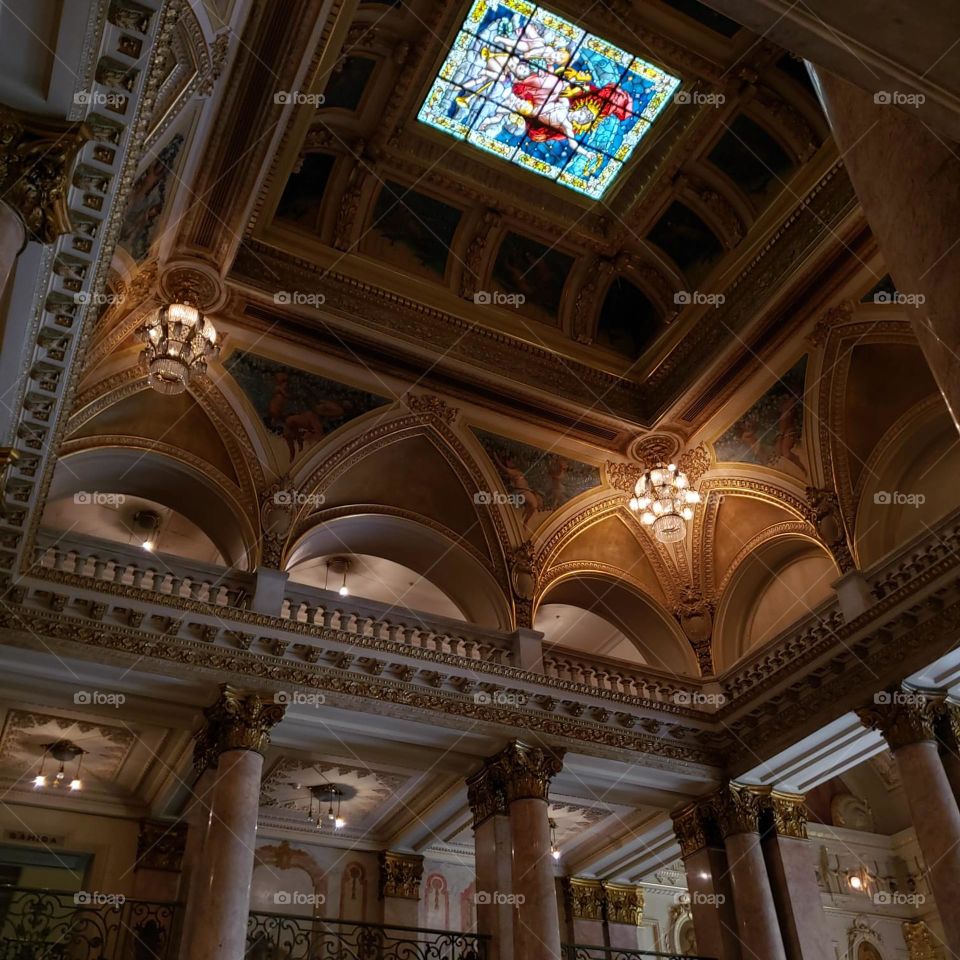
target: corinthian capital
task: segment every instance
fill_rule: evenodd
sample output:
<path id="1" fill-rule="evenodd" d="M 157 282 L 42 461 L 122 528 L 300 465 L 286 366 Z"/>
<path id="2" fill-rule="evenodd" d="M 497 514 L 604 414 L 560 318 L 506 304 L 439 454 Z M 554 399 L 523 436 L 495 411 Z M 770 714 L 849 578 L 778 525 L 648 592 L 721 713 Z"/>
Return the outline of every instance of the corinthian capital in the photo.
<path id="1" fill-rule="evenodd" d="M 702 804 L 692 803 L 671 814 L 673 822 L 675 835 L 680 845 L 682 858 L 685 859 L 708 845 L 707 832 L 702 813 Z"/>
<path id="2" fill-rule="evenodd" d="M 489 767 L 485 766 L 479 771 L 467 779 L 467 785 L 468 803 L 472 812 L 475 828 L 493 815 L 507 813 L 507 800 L 503 785 L 494 775 Z"/>
<path id="3" fill-rule="evenodd" d="M 269 732 L 283 717 L 286 706 L 261 698 L 258 694 L 241 691 L 225 683 L 221 687 L 219 699 L 204 711 L 205 724 L 196 737 L 194 763 L 200 770 L 215 763 L 220 754 L 232 750 L 251 750 L 263 754 L 269 744 Z"/>
<path id="4" fill-rule="evenodd" d="M 807 839 L 807 823 L 805 797 L 800 794 L 789 794 L 777 791 L 773 791 L 768 799 L 772 810 L 775 830 L 779 836 Z"/>
<path id="5" fill-rule="evenodd" d="M 759 820 L 761 812 L 768 799 L 766 790 L 730 783 L 721 788 L 711 799 L 711 808 L 723 838 L 742 833 L 758 833 L 760 829 Z"/>
<path id="6" fill-rule="evenodd" d="M 857 710 L 858 717 L 865 726 L 880 732 L 892 750 L 914 743 L 936 740 L 935 726 L 943 708 L 940 699 L 930 697 L 923 693 L 895 689 L 878 693 L 870 706 Z"/>
<path id="7" fill-rule="evenodd" d="M 548 800 L 550 781 L 562 768 L 564 751 L 531 746 L 518 741 L 513 741 L 486 764 L 491 775 L 502 787 L 507 802 L 530 798 Z"/>
<path id="8" fill-rule="evenodd" d="M 44 243 L 51 243 L 61 234 L 71 229 L 67 200 L 70 184 L 70 176 L 78 151 L 93 135 L 85 125 L 68 123 L 21 112 L 0 104 L 0 194 L 5 202 L 19 214 L 28 236 Z"/>

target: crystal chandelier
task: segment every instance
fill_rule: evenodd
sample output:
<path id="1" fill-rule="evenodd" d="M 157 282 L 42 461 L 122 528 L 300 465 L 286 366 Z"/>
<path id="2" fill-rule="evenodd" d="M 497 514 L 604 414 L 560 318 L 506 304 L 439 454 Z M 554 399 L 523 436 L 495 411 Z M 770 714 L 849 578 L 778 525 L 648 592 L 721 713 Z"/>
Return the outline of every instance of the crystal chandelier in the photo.
<path id="1" fill-rule="evenodd" d="M 673 464 L 665 466 L 660 464 L 644 473 L 635 485 L 634 497 L 629 501 L 630 510 L 641 514 L 641 522 L 652 527 L 656 538 L 663 543 L 671 543 L 683 540 L 686 532 L 686 522 L 694 517 L 694 505 L 700 501 L 700 494 L 690 488 L 688 477 Z"/>
<path id="2" fill-rule="evenodd" d="M 138 331 L 139 337 L 145 345 L 142 356 L 149 373 L 148 383 L 158 392 L 169 395 L 178 394 L 186 389 L 191 377 L 206 372 L 206 358 L 220 350 L 216 328 L 195 306 L 185 302 L 175 302 L 163 307 L 148 319 Z"/>

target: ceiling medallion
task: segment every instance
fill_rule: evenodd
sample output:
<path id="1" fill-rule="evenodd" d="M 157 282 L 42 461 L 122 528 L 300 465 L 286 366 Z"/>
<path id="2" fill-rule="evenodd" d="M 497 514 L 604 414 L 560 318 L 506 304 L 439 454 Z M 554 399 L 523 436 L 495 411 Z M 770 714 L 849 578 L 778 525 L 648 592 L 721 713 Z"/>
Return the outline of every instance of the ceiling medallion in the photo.
<path id="1" fill-rule="evenodd" d="M 638 480 L 634 489 L 634 495 L 629 502 L 630 509 L 641 515 L 641 523 L 652 527 L 655 537 L 663 543 L 673 543 L 683 540 L 686 534 L 686 522 L 694 517 L 694 505 L 700 502 L 700 493 L 691 489 L 688 476 L 672 463 L 668 465 L 660 464 L 645 472 Z"/>
<path id="2" fill-rule="evenodd" d="M 475 0 L 418 114 L 419 120 L 451 136 L 593 199 L 602 197 L 680 84 L 681 80 L 589 33 L 562 17 L 527 0 Z"/>
<path id="3" fill-rule="evenodd" d="M 174 302 L 165 306 L 150 316 L 138 331 L 138 335 L 145 345 L 140 358 L 147 368 L 149 385 L 162 394 L 171 395 L 182 393 L 187 387 L 191 379 L 206 372 L 206 357 L 217 354 L 220 346 L 216 329 L 197 307 L 187 302 Z"/>

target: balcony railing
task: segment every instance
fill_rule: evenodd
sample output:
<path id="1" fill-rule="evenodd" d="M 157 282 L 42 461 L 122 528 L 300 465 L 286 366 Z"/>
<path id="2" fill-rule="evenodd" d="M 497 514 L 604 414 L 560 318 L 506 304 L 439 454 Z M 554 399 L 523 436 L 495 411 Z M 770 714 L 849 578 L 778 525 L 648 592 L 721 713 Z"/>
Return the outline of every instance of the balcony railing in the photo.
<path id="1" fill-rule="evenodd" d="M 486 960 L 486 938 L 478 934 L 288 915 L 253 912 L 248 919 L 246 960 Z"/>
<path id="2" fill-rule="evenodd" d="M 688 954 L 626 949 L 620 949 L 603 946 L 563 945 L 561 948 L 562 960 L 635 960 L 635 958 L 662 958 L 662 960 L 714 960 L 714 958 Z"/>
<path id="3" fill-rule="evenodd" d="M 91 893 L 78 893 L 0 886 L 0 960 L 173 960 L 175 952 L 177 912 L 174 904 L 149 902 Z"/>

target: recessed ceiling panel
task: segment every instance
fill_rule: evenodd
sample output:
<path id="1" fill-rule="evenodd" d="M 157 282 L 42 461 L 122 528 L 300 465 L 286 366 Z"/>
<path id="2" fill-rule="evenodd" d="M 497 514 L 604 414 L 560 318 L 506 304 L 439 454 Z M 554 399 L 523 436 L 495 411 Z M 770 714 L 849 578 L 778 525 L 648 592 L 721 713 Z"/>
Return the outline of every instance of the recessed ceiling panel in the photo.
<path id="1" fill-rule="evenodd" d="M 419 120 L 477 147 L 594 199 L 601 198 L 680 83 L 679 79 L 581 29 L 560 16 L 524 0 L 475 0 L 420 110 Z"/>

